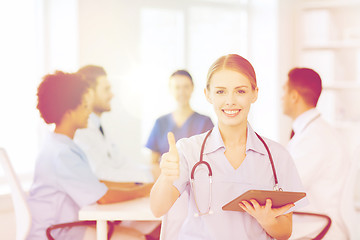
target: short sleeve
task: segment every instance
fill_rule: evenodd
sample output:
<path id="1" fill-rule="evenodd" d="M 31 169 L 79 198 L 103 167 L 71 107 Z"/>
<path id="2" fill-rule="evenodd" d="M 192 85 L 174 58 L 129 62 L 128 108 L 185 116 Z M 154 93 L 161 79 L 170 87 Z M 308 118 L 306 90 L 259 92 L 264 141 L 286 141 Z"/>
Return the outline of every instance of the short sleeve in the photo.
<path id="1" fill-rule="evenodd" d="M 160 134 L 160 129 L 159 119 L 157 119 L 153 127 L 149 137 L 145 146 L 151 150 L 155 152 L 160 152 L 159 144 Z"/>
<path id="2" fill-rule="evenodd" d="M 105 184 L 101 183 L 92 172 L 90 167 L 85 158 L 82 158 L 79 154 L 75 152 L 70 150 L 65 152 L 64 151 L 60 152 L 57 159 L 55 163 L 57 178 L 57 182 L 60 188 L 70 196 L 80 207 L 94 203 L 102 197 L 108 190 Z"/>

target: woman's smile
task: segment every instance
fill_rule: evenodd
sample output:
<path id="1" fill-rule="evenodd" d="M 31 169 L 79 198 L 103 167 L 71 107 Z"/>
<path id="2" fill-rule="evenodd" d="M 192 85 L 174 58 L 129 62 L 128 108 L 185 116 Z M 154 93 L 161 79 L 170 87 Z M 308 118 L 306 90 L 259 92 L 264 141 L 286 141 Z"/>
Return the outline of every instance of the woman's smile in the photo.
<path id="1" fill-rule="evenodd" d="M 240 113 L 241 109 L 222 109 L 222 112 L 225 113 L 226 116 L 229 117 L 235 117 Z"/>

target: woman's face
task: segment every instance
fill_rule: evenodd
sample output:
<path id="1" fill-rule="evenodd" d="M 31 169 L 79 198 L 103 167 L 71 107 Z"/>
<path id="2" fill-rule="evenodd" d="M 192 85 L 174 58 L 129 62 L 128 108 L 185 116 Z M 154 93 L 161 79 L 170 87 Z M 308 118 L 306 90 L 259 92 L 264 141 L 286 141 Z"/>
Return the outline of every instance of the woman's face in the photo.
<path id="1" fill-rule="evenodd" d="M 170 78 L 170 90 L 176 101 L 179 105 L 185 105 L 189 104 L 190 99 L 193 91 L 193 85 L 191 81 L 187 76 L 180 75 L 176 75 Z"/>
<path id="2" fill-rule="evenodd" d="M 210 81 L 209 89 L 205 89 L 205 92 L 207 99 L 213 106 L 218 119 L 219 124 L 231 126 L 235 126 L 246 123 L 251 104 L 256 101 L 258 93 L 258 89 L 252 89 L 250 81 L 246 76 L 236 71 L 224 69 L 214 73 Z"/>

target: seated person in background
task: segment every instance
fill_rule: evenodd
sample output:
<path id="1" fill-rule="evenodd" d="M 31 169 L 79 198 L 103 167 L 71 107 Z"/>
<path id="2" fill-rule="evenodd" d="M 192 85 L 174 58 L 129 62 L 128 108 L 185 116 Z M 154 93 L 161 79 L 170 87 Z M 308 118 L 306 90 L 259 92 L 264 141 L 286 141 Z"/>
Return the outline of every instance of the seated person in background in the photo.
<path id="1" fill-rule="evenodd" d="M 176 141 L 182 138 L 188 137 L 205 132 L 213 128 L 213 124 L 211 120 L 208 116 L 201 115 L 193 110 L 190 105 L 190 99 L 194 88 L 194 84 L 191 75 L 185 70 L 176 70 L 170 77 L 169 85 L 171 93 L 177 102 L 177 106 L 174 112 L 162 116 L 157 119 L 146 144 L 146 147 L 152 151 L 151 158 L 153 165 L 153 174 L 156 178 L 160 175 L 159 161 L 162 154 L 168 151 L 167 133 L 171 131 L 174 133 Z"/>
<path id="2" fill-rule="evenodd" d="M 73 137 L 77 129 L 86 127 L 93 100 L 93 93 L 89 88 L 89 84 L 83 80 L 80 75 L 58 72 L 54 74 L 46 75 L 40 84 L 37 91 L 38 102 L 37 107 L 41 116 L 47 124 L 55 123 L 55 130 L 45 139 L 38 156 L 35 167 L 34 180 L 29 193 L 28 202 L 32 216 L 32 226 L 27 239 L 33 240 L 37 239 L 42 240 L 46 239 L 46 230 L 50 225 L 78 221 L 78 210 L 85 205 L 96 203 L 104 204 L 123 201 L 145 196 L 149 194 L 152 184 L 144 184 L 140 186 L 135 186 L 130 190 L 114 185 L 110 187 L 98 180 L 91 170 L 85 154 L 73 141 Z M 52 234 L 55 239 L 82 239 L 86 227 L 74 227 L 53 230 Z M 143 235 L 135 230 L 128 233 L 136 239 L 144 239 Z"/>
<path id="3" fill-rule="evenodd" d="M 110 102 L 113 96 L 110 83 L 108 80 L 107 75 L 103 67 L 92 65 L 86 65 L 78 70 L 78 72 L 90 86 L 94 93 L 94 98 L 90 116 L 89 116 L 87 128 L 78 129 L 75 134 L 74 140 L 85 153 L 91 167 L 97 178 L 109 185 L 118 185 L 122 182 L 122 186 L 131 189 L 134 187 L 134 182 L 152 182 L 153 178 L 150 167 L 130 160 L 120 153 L 120 149 L 112 142 L 101 123 L 101 117 L 103 113 L 111 111 L 111 107 Z M 120 225 L 133 228 L 138 230 L 144 234 L 149 234 L 155 239 L 159 237 L 159 221 L 144 221 L 146 222 L 139 221 L 135 222 L 131 221 L 124 221 Z M 150 235 L 146 237 L 150 240 Z"/>
<path id="4" fill-rule="evenodd" d="M 294 160 L 300 176 L 305 188 L 310 204 L 301 211 L 328 215 L 333 220 L 330 229 L 323 239 L 336 239 L 338 240 L 347 239 L 346 230 L 343 220 L 340 213 L 340 203 L 341 197 L 349 167 L 348 163 L 345 158 L 341 142 L 335 132 L 334 128 L 326 122 L 316 108 L 322 89 L 321 77 L 314 70 L 306 68 L 294 68 L 288 74 L 288 81 L 284 84 L 283 105 L 283 112 L 293 120 L 291 139 L 287 147 Z M 294 216 L 293 220 L 294 228 L 292 239 L 309 235 L 307 234 L 319 233 L 319 226 L 315 224 L 311 224 L 308 228 L 301 225 L 304 218 Z"/>
<path id="5" fill-rule="evenodd" d="M 74 140 L 85 153 L 89 161 L 91 167 L 96 176 L 100 179 L 105 181 L 122 182 L 152 182 L 153 178 L 151 173 L 150 166 L 146 166 L 142 164 L 131 161 L 121 153 L 117 145 L 115 145 L 106 132 L 104 127 L 101 123 L 101 117 L 103 113 L 111 111 L 111 107 L 110 102 L 113 97 L 110 83 L 107 78 L 107 75 L 103 67 L 92 65 L 88 65 L 79 69 L 78 71 L 90 85 L 94 92 L 94 101 L 88 121 L 88 126 L 89 127 L 77 130 L 75 135 Z"/>

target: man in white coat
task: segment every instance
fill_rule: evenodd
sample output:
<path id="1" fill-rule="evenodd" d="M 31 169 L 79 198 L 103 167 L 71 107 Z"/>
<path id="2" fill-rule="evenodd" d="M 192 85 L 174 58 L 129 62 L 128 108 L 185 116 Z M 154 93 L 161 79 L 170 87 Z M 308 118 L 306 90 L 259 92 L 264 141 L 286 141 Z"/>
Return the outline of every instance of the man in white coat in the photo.
<path id="1" fill-rule="evenodd" d="M 283 103 L 283 112 L 293 120 L 291 138 L 287 147 L 294 160 L 306 191 L 310 204 L 301 210 L 305 212 L 317 213 L 329 216 L 332 221 L 330 228 L 323 239 L 336 240 L 348 239 L 347 232 L 340 210 L 342 192 L 349 169 L 349 165 L 347 160 L 344 156 L 344 149 L 333 127 L 323 119 L 320 113 L 316 108 L 322 89 L 321 77 L 314 70 L 306 68 L 294 68 L 288 74 L 288 79 L 284 86 Z M 302 217 L 294 214 L 293 223 L 293 234 L 291 239 L 301 239 L 301 237 L 316 236 L 324 227 L 324 219 L 317 217 Z"/>
<path id="2" fill-rule="evenodd" d="M 99 180 L 111 184 L 112 182 L 123 183 L 123 187 L 127 189 L 136 189 L 145 182 L 153 182 L 153 177 L 151 171 L 151 167 L 137 162 L 133 159 L 132 160 L 125 156 L 109 137 L 105 129 L 101 123 L 101 117 L 103 113 L 111 111 L 111 101 L 113 97 L 111 86 L 106 73 L 103 67 L 94 65 L 88 65 L 78 69 L 78 74 L 82 75 L 86 81 L 90 83 L 91 88 L 94 92 L 94 100 L 91 113 L 88 120 L 88 128 L 78 130 L 75 134 L 74 140 L 85 153 L 89 161 L 91 168 Z M 159 222 L 128 222 L 121 223 L 124 226 L 135 228 L 146 235 L 146 239 L 158 239 L 159 235 Z"/>
<path id="3" fill-rule="evenodd" d="M 78 130 L 75 135 L 74 141 L 81 147 L 88 157 L 90 165 L 93 171 L 98 178 L 105 181 L 122 182 L 153 182 L 150 166 L 143 165 L 136 161 L 136 159 L 131 159 L 127 157 L 121 151 L 118 145 L 115 144 L 109 136 L 109 132 L 105 131 L 108 130 L 101 123 L 101 116 L 105 113 L 111 111 L 111 101 L 113 97 L 111 86 L 106 73 L 103 67 L 92 65 L 88 65 L 79 69 L 78 73 L 82 75 L 91 85 L 91 87 L 94 91 L 94 102 L 90 116 L 88 120 L 88 128 Z"/>

